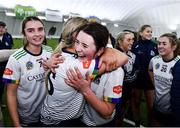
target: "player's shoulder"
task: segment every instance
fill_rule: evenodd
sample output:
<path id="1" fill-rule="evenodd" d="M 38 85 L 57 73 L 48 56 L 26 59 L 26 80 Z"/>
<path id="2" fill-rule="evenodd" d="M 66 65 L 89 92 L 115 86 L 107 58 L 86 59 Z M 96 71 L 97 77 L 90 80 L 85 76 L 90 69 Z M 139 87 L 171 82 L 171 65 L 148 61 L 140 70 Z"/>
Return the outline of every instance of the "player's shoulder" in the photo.
<path id="1" fill-rule="evenodd" d="M 154 60 L 158 60 L 162 58 L 160 55 L 157 55 L 152 58 Z"/>
<path id="2" fill-rule="evenodd" d="M 48 52 L 52 53 L 53 51 L 53 50 L 50 46 L 44 45 L 42 45 L 43 51 L 44 49 L 47 53 Z"/>
<path id="3" fill-rule="evenodd" d="M 11 58 L 13 58 L 17 60 L 21 58 L 27 54 L 27 53 L 22 46 L 21 48 L 14 52 L 10 57 Z"/>

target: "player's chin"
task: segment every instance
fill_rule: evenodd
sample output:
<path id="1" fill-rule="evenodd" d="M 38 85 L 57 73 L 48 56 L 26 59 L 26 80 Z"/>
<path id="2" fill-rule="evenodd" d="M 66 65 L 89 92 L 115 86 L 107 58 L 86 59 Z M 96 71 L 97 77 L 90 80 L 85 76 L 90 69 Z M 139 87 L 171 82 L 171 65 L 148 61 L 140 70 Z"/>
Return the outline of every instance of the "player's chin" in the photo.
<path id="1" fill-rule="evenodd" d="M 85 56 L 79 56 L 77 57 L 81 60 L 87 60 L 87 57 Z"/>
<path id="2" fill-rule="evenodd" d="M 161 56 L 164 56 L 165 54 L 165 52 L 159 52 L 160 57 Z"/>

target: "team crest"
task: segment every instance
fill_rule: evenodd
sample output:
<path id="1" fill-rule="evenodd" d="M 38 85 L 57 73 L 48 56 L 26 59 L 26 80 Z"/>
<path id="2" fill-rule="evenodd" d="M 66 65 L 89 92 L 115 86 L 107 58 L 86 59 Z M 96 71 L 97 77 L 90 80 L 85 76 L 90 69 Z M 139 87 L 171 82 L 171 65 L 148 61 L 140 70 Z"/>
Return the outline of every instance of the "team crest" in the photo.
<path id="1" fill-rule="evenodd" d="M 155 66 L 155 69 L 159 69 L 160 65 L 158 62 Z"/>
<path id="2" fill-rule="evenodd" d="M 113 88 L 113 92 L 117 94 L 120 94 L 122 91 L 122 86 L 120 85 L 115 86 Z"/>
<path id="3" fill-rule="evenodd" d="M 33 67 L 33 63 L 30 61 L 29 60 L 26 64 L 26 66 L 27 70 L 31 70 Z"/>

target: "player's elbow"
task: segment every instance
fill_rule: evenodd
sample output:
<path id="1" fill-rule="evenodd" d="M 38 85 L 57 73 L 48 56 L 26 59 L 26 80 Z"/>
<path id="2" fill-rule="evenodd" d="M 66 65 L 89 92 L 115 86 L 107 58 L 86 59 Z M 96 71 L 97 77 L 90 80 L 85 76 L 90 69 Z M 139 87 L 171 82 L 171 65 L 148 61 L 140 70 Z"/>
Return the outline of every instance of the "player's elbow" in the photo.
<path id="1" fill-rule="evenodd" d="M 107 119 L 111 118 L 114 110 L 109 110 L 107 111 L 102 114 L 101 113 L 102 118 Z"/>
<path id="2" fill-rule="evenodd" d="M 115 108 L 115 105 L 114 104 L 111 104 L 107 105 L 106 109 L 102 112 L 104 113 L 101 113 L 101 116 L 105 119 L 111 118 Z"/>

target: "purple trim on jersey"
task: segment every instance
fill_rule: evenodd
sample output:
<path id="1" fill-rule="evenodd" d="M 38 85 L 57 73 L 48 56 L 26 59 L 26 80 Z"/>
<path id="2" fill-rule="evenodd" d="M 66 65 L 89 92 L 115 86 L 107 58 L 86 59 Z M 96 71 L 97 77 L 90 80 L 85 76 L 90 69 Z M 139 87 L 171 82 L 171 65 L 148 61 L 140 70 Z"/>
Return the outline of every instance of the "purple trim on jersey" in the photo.
<path id="1" fill-rule="evenodd" d="M 113 98 L 104 96 L 104 101 L 114 103 L 120 103 L 121 102 L 121 98 Z"/>
<path id="2" fill-rule="evenodd" d="M 8 83 L 19 84 L 19 80 L 13 80 L 5 78 L 3 78 L 3 82 L 7 84 Z"/>

